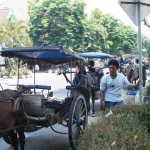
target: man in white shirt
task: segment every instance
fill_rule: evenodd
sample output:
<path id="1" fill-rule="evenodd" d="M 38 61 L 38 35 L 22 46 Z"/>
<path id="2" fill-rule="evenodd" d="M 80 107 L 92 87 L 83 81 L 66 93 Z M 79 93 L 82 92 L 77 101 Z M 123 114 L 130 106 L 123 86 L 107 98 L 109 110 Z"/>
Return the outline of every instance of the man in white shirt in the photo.
<path id="1" fill-rule="evenodd" d="M 119 63 L 117 60 L 110 60 L 108 64 L 109 70 L 110 73 L 102 77 L 100 84 L 100 93 L 101 109 L 104 110 L 106 106 L 106 108 L 108 108 L 123 104 L 122 87 L 123 86 L 124 86 L 129 89 L 133 89 L 138 87 L 139 86 L 139 82 L 138 80 L 137 84 L 131 84 L 127 79 L 122 73 L 118 73 Z"/>

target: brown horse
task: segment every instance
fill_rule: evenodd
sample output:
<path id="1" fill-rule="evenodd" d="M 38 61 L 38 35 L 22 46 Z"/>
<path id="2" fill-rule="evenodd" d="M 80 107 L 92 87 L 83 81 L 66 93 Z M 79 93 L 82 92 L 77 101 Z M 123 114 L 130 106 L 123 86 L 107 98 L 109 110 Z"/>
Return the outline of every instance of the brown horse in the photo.
<path id="1" fill-rule="evenodd" d="M 14 126 L 19 125 L 22 123 L 23 123 L 24 119 L 20 116 L 21 114 L 16 110 L 15 105 L 15 101 L 12 99 L 10 98 L 13 97 L 18 92 L 11 90 L 7 89 L 9 90 L 6 90 L 0 91 L 0 138 L 4 136 L 9 137 L 11 140 L 12 144 L 14 148 L 14 150 L 18 150 L 17 134 L 12 130 L 10 130 L 3 132 L 5 130 L 10 129 Z M 24 150 L 25 140 L 24 131 L 23 126 L 17 129 L 16 130 L 19 136 L 20 143 L 21 147 L 21 150 Z"/>
<path id="2" fill-rule="evenodd" d="M 79 72 L 75 74 L 73 82 L 75 84 L 79 84 L 85 87 L 89 90 L 92 101 L 92 113 L 94 117 L 95 113 L 95 107 L 94 105 L 96 99 L 97 101 L 100 97 L 99 87 L 100 85 L 100 81 L 103 75 L 103 73 L 101 72 L 97 73 L 97 74 L 96 76 L 94 72 L 86 72 L 86 74 L 83 68 L 84 67 L 78 67 L 81 68 Z"/>
<path id="3" fill-rule="evenodd" d="M 128 79 L 130 83 L 133 83 L 133 81 L 136 85 L 136 82 L 139 78 L 139 68 L 137 67 L 132 68 L 134 67 L 130 68 L 129 72 L 127 76 Z M 143 87 L 145 87 L 146 81 L 146 70 L 145 66 L 142 66 L 142 75 L 143 83 Z"/>

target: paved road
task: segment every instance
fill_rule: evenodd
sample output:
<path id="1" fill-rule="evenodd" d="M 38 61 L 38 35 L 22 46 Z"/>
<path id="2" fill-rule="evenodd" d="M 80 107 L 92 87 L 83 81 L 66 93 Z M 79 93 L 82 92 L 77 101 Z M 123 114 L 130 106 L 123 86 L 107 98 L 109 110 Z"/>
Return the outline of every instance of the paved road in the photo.
<path id="1" fill-rule="evenodd" d="M 49 126 L 49 128 L 44 128 L 39 130 L 35 132 L 29 133 L 25 133 L 26 139 L 26 141 L 25 150 L 66 150 L 70 149 L 70 147 L 67 134 L 66 135 L 58 134 L 52 131 Z M 63 75 L 57 75 L 53 73 L 36 73 L 36 79 L 35 83 L 37 84 L 46 85 L 50 85 L 52 86 L 52 90 L 50 90 L 54 92 L 54 97 L 59 97 L 63 98 L 66 96 L 67 92 L 67 91 L 65 88 L 67 84 Z M 9 88 L 15 89 L 15 86 L 11 86 L 11 85 L 15 85 L 17 83 L 17 79 L 0 79 L 0 82 L 2 86 L 4 89 Z M 1 137 L 0 142 L 0 150 L 10 150 L 13 148 L 12 147 L 5 143 Z M 20 84 L 26 84 L 26 85 L 30 84 L 34 84 L 34 82 L 33 78 L 28 78 L 30 79 L 20 79 Z M 57 130 L 63 132 L 67 132 L 68 128 L 64 127 L 60 125 L 57 124 L 53 127 Z M 99 101 L 96 101 L 96 112 L 100 111 L 99 110 Z M 89 115 L 89 122 L 95 121 L 96 118 L 90 117 Z"/>

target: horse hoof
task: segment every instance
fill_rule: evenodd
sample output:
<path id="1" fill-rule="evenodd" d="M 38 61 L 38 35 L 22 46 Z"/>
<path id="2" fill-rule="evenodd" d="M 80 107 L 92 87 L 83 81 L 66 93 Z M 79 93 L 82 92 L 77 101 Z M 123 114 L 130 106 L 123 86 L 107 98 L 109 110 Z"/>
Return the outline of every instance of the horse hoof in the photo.
<path id="1" fill-rule="evenodd" d="M 92 117 L 95 117 L 95 113 L 92 113 Z"/>

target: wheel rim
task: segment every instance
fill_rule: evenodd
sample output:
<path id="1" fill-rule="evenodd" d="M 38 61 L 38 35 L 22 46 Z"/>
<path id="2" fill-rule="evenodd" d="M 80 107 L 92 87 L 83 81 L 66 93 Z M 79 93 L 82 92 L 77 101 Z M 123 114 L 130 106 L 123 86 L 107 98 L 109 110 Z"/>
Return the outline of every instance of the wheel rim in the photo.
<path id="1" fill-rule="evenodd" d="M 80 95 L 76 98 L 75 98 L 73 102 L 71 107 L 72 107 L 70 114 L 69 121 L 69 136 L 70 144 L 74 150 L 78 149 L 77 148 L 77 143 L 79 138 L 81 134 L 84 134 L 84 130 L 87 124 L 87 109 L 84 97 L 81 95 Z"/>
<path id="2" fill-rule="evenodd" d="M 8 135 L 4 135 L 6 136 L 3 136 L 4 141 L 8 144 L 12 145 L 13 143 L 11 137 Z"/>

